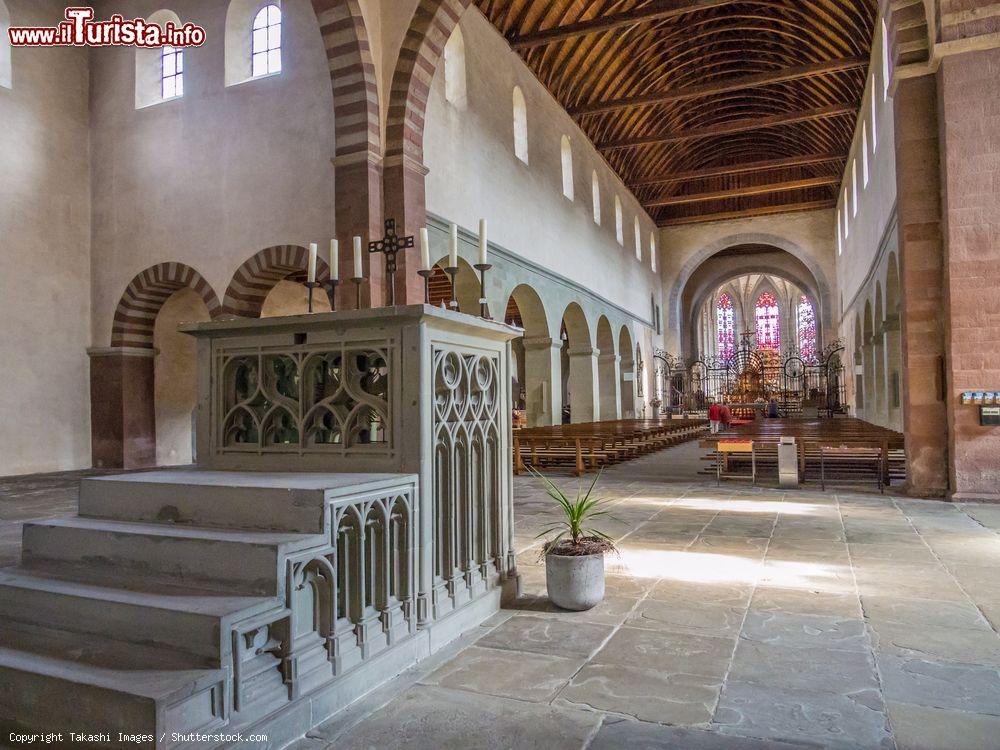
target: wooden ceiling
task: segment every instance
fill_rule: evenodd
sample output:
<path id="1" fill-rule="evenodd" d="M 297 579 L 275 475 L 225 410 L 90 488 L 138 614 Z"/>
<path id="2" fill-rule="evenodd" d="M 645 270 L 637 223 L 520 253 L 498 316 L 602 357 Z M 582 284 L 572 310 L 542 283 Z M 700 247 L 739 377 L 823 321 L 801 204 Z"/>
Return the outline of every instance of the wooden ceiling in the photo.
<path id="1" fill-rule="evenodd" d="M 865 84 L 878 0 L 477 0 L 478 6 L 573 117 L 660 226 L 834 207 Z"/>

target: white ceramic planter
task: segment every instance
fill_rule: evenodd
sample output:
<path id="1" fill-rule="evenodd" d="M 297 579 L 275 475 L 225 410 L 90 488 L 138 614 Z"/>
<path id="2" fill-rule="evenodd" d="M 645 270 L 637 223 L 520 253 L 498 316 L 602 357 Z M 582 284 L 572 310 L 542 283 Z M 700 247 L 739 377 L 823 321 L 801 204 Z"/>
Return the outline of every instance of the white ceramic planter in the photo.
<path id="1" fill-rule="evenodd" d="M 564 609 L 576 611 L 588 610 L 603 601 L 605 589 L 604 568 L 604 553 L 578 556 L 546 555 L 546 580 L 549 599 L 557 606 Z"/>

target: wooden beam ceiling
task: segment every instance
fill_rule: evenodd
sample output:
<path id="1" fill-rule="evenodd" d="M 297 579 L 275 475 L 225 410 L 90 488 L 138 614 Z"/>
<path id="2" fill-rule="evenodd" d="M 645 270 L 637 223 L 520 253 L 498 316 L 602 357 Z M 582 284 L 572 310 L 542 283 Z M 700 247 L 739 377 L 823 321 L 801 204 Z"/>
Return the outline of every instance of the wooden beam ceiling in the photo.
<path id="1" fill-rule="evenodd" d="M 765 160 L 694 170 L 644 178 L 628 183 L 628 188 L 633 189 L 677 182 L 685 182 L 715 177 L 719 177 L 793 167 L 846 162 L 846 157 L 841 154 L 826 153 Z"/>
<path id="2" fill-rule="evenodd" d="M 852 147 L 855 122 L 868 79 L 867 67 L 877 30 L 879 0 L 526 0 L 474 0 L 477 6 L 505 37 L 546 88 L 576 120 L 582 130 L 658 223 L 686 223 L 827 207 Z"/>
<path id="3" fill-rule="evenodd" d="M 665 219 L 657 223 L 660 227 L 675 226 L 769 215 L 827 209 L 836 207 L 836 200 L 831 200 L 795 202 L 735 211 L 731 211 L 708 214 L 700 214 L 689 216 Z"/>
<path id="4" fill-rule="evenodd" d="M 590 20 L 573 22 L 533 32 L 515 36 L 509 40 L 511 47 L 517 51 L 529 49 L 592 34 L 600 33 L 640 23 L 666 20 L 685 14 L 735 4 L 740 0 L 660 0 L 642 7 L 617 13 L 604 14 Z"/>
<path id="5" fill-rule="evenodd" d="M 704 85 L 685 87 L 656 94 L 630 97 L 586 104 L 570 108 L 569 113 L 574 116 L 616 111 L 646 106 L 658 105 L 756 88 L 781 83 L 813 78 L 834 73 L 867 68 L 868 59 L 860 57 L 848 57 L 822 62 L 785 68 L 758 74 L 720 80 Z"/>
<path id="6" fill-rule="evenodd" d="M 736 120 L 715 125 L 648 136 L 599 143 L 595 146 L 602 151 L 610 151 L 652 145 L 662 145 L 687 140 L 734 134 L 806 122 L 828 119 L 847 115 L 856 116 L 859 105 L 846 103 L 774 115 Z"/>
<path id="7" fill-rule="evenodd" d="M 647 201 L 643 204 L 648 208 L 662 207 L 692 203 L 766 194 L 833 185 L 840 183 L 840 176 L 831 176 L 813 177 L 760 185 L 746 186 L 696 194 L 678 195 Z"/>

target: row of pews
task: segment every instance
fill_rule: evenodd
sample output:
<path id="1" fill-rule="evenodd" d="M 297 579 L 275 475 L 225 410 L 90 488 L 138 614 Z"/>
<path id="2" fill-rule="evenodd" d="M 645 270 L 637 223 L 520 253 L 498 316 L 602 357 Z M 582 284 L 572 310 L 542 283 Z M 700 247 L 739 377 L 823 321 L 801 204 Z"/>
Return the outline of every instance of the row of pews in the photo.
<path id="1" fill-rule="evenodd" d="M 905 481 L 905 466 L 904 439 L 901 433 L 854 418 L 840 417 L 836 418 L 804 418 L 758 419 L 732 427 L 701 441 L 701 445 L 712 451 L 703 458 L 712 465 L 704 474 L 738 476 L 752 466 L 758 477 L 777 477 L 778 447 L 782 437 L 795 437 L 800 482 L 816 482 L 824 486 L 837 483 L 862 484 L 873 483 L 880 489 L 895 482 Z M 753 447 L 752 455 L 747 451 L 732 450 L 752 441 Z"/>
<path id="2" fill-rule="evenodd" d="M 539 470 L 552 467 L 568 467 L 576 476 L 697 438 L 707 430 L 708 422 L 703 419 L 662 419 L 632 419 L 517 429 L 513 433 L 514 463 L 514 474 L 521 474 L 529 467 Z"/>

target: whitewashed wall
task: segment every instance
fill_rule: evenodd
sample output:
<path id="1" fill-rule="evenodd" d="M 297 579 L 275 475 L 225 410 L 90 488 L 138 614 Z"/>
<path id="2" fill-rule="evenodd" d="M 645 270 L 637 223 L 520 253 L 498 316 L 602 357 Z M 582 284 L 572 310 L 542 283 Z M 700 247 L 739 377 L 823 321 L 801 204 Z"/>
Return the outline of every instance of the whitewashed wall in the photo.
<path id="1" fill-rule="evenodd" d="M 89 337 L 90 310 L 88 96 L 87 51 L 76 49 L 16 49 L 12 50 L 13 88 L 0 87 L 0 352 L 0 475 L 73 469 L 90 465 L 89 392 L 86 346 Z M 50 25 L 61 19 L 66 4 L 49 0 L 6 0 L 13 25 Z"/>

